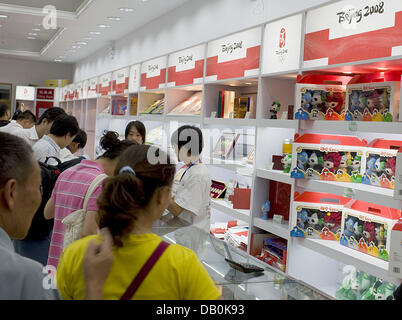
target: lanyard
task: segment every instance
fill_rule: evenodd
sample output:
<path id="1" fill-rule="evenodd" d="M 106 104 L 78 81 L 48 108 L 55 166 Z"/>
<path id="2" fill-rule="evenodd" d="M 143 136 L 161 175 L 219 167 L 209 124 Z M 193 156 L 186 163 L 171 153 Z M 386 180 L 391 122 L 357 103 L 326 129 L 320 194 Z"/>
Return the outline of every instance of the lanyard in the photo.
<path id="1" fill-rule="evenodd" d="M 197 164 L 200 160 L 199 158 L 198 160 L 188 166 L 187 167 L 183 174 L 182 175 L 180 179 L 180 183 L 181 182 L 184 176 L 189 169 L 193 166 Z"/>

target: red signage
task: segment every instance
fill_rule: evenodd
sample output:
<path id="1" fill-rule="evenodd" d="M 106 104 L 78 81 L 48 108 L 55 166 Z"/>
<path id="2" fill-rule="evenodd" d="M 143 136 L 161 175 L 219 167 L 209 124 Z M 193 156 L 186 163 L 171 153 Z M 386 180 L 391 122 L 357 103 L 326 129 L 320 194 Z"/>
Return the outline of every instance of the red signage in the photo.
<path id="1" fill-rule="evenodd" d="M 50 88 L 37 88 L 37 99 L 44 100 L 54 100 L 54 96 L 55 94 L 54 89 Z"/>

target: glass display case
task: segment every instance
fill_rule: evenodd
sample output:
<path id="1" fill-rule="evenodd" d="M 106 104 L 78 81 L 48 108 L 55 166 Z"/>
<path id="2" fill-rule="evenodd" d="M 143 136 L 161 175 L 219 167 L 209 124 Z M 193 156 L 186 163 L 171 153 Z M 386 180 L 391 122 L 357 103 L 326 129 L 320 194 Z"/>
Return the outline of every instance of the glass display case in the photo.
<path id="1" fill-rule="evenodd" d="M 312 288 L 300 281 L 293 279 L 285 274 L 274 269 L 268 265 L 254 258 L 245 252 L 226 243 L 178 218 L 172 218 L 165 214 L 162 219 L 155 223 L 152 230 L 167 242 L 172 243 L 176 243 L 188 247 L 194 251 L 220 290 L 221 290 L 223 300 L 329 300 L 333 298 L 317 290 Z M 232 268 L 225 259 L 229 259 L 236 262 L 260 267 L 264 271 L 247 273 Z"/>

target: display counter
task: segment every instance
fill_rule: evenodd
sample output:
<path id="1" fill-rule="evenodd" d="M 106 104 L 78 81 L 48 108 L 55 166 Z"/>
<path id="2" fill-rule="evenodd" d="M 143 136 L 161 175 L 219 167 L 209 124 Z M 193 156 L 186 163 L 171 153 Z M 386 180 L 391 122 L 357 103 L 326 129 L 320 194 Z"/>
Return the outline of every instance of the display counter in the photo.
<path id="1" fill-rule="evenodd" d="M 182 220 L 175 218 L 170 220 L 165 218 L 154 224 L 153 231 L 160 236 L 167 242 L 180 244 L 189 248 L 195 252 L 218 287 L 221 290 L 223 299 L 228 300 L 325 300 L 334 299 L 319 291 L 316 290 L 297 280 L 291 278 L 283 273 L 279 272 L 263 262 L 251 256 L 245 252 L 230 245 L 225 245 L 224 241 L 217 239 L 213 236 L 193 226 L 189 226 Z M 237 262 L 251 264 L 263 268 L 264 271 L 259 273 L 246 273 L 233 269 L 224 258 L 228 258 Z"/>

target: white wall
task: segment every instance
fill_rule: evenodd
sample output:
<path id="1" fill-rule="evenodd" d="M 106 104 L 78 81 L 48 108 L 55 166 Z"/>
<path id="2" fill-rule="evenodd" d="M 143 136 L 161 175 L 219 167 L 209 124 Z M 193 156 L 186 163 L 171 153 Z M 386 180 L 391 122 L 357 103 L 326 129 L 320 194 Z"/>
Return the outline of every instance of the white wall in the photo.
<path id="1" fill-rule="evenodd" d="M 107 47 L 88 57 L 76 63 L 74 73 L 74 82 L 83 80 L 155 57 L 166 54 L 192 46 L 244 29 L 322 4 L 334 1 L 323 0 L 219 0 L 190 0 L 189 2 L 120 39 L 115 42 L 115 57 L 113 61 L 109 56 Z"/>
<path id="2" fill-rule="evenodd" d="M 33 85 L 44 86 L 44 81 L 47 79 L 68 79 L 71 83 L 73 76 L 73 64 L 63 64 L 51 62 L 32 61 L 8 58 L 0 56 L 0 82 L 13 84 L 13 92 L 12 109 L 15 105 L 15 85 Z"/>

